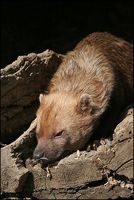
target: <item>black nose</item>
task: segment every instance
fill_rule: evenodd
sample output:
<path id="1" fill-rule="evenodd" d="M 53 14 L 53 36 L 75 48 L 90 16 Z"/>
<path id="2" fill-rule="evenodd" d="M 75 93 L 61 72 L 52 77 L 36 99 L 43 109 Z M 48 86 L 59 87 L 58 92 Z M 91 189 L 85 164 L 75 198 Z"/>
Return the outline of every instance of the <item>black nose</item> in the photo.
<path id="1" fill-rule="evenodd" d="M 41 159 L 44 155 L 44 152 L 40 151 L 35 149 L 34 153 L 33 154 L 33 158 L 39 160 L 37 159 Z"/>

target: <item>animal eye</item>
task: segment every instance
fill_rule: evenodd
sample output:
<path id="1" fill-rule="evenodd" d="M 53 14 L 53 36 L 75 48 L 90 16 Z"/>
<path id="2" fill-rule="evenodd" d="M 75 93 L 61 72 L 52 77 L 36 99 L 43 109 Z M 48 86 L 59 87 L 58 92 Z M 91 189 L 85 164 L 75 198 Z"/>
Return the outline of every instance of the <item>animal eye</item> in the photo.
<path id="1" fill-rule="evenodd" d="M 55 134 L 55 137 L 59 137 L 63 135 L 64 131 L 64 130 L 60 131 Z"/>

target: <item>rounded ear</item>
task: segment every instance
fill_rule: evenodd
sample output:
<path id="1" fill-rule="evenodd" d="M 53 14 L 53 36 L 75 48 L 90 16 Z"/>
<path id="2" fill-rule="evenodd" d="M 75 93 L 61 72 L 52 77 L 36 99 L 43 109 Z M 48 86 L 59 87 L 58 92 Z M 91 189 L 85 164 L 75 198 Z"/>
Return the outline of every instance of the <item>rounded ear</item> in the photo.
<path id="1" fill-rule="evenodd" d="M 79 100 L 78 103 L 79 112 L 83 113 L 84 112 L 90 113 L 91 114 L 95 114 L 98 110 L 99 109 L 94 103 L 91 98 L 89 94 L 84 94 L 82 95 L 81 95 Z"/>
<path id="2" fill-rule="evenodd" d="M 81 111 L 85 111 L 89 109 L 90 105 L 90 96 L 87 94 L 83 94 L 82 96 L 81 94 L 78 104 L 79 102 L 79 107 Z"/>
<path id="3" fill-rule="evenodd" d="M 46 95 L 41 94 L 39 95 L 39 99 L 40 105 L 42 103 L 43 97 Z"/>

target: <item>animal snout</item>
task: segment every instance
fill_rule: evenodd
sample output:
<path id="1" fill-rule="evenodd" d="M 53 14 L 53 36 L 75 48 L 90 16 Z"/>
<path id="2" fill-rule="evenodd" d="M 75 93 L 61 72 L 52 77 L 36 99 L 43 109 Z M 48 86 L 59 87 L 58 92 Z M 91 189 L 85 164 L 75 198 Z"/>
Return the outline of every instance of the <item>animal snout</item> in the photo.
<path id="1" fill-rule="evenodd" d="M 33 154 L 33 158 L 35 159 L 39 159 L 43 157 L 44 156 L 44 152 L 40 151 L 35 149 L 34 153 Z"/>
<path id="2" fill-rule="evenodd" d="M 37 160 L 49 160 L 45 157 L 45 153 L 42 151 L 38 149 L 35 149 L 34 153 L 33 154 L 33 158 Z"/>

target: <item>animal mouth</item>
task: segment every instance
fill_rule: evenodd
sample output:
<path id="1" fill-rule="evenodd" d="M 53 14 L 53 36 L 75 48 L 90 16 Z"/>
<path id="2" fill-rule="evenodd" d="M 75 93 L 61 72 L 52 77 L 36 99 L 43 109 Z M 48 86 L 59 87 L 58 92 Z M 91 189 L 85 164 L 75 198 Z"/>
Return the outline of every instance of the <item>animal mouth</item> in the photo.
<path id="1" fill-rule="evenodd" d="M 47 161 L 48 161 L 48 158 L 44 156 L 45 157 L 42 157 L 38 160 Z"/>
<path id="2" fill-rule="evenodd" d="M 45 164 L 50 163 L 54 163 L 55 161 L 59 161 L 61 159 L 65 158 L 69 153 L 69 151 L 65 150 L 67 151 L 65 151 L 61 153 L 61 152 L 54 158 L 48 159 L 47 156 L 46 158 L 44 154 L 43 157 L 37 159 L 38 161 L 42 163 L 47 163 Z"/>

